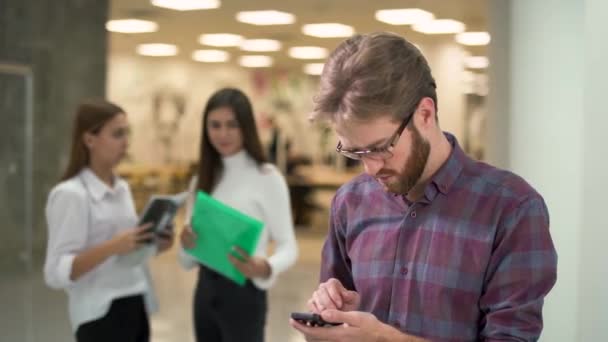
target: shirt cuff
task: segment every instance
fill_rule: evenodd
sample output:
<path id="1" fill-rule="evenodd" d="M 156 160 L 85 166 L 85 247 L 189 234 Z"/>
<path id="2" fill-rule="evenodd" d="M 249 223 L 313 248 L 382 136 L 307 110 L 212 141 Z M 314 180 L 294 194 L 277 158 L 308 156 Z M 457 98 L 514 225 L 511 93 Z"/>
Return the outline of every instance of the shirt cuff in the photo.
<path id="1" fill-rule="evenodd" d="M 74 260 L 76 256 L 75 254 L 67 254 L 60 257 L 57 265 L 56 274 L 57 285 L 62 288 L 66 288 L 71 286 L 75 284 L 75 281 L 72 281 L 71 278 L 72 269 Z"/>
<path id="2" fill-rule="evenodd" d="M 181 265 L 184 269 L 189 270 L 196 267 L 198 264 L 197 260 L 195 259 L 191 256 L 180 246 L 179 255 L 179 261 Z"/>
<path id="3" fill-rule="evenodd" d="M 252 278 L 251 280 L 256 287 L 262 290 L 267 290 L 271 288 L 274 284 L 276 281 L 278 274 L 279 273 L 275 271 L 276 269 L 275 265 L 273 263 L 273 259 L 269 258 L 265 260 L 267 261 L 270 268 L 270 275 L 266 278 L 259 278 L 261 277 Z"/>

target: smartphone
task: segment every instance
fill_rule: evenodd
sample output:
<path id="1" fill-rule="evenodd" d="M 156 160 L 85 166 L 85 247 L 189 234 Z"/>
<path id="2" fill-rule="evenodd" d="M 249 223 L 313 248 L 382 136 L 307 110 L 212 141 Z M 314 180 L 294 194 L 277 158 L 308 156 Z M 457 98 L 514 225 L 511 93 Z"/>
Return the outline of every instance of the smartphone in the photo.
<path id="1" fill-rule="evenodd" d="M 326 322 L 319 314 L 314 313 L 292 312 L 291 314 L 291 318 L 300 323 L 304 324 L 308 326 L 316 327 L 331 326 L 335 326 L 343 324 L 341 323 Z"/>

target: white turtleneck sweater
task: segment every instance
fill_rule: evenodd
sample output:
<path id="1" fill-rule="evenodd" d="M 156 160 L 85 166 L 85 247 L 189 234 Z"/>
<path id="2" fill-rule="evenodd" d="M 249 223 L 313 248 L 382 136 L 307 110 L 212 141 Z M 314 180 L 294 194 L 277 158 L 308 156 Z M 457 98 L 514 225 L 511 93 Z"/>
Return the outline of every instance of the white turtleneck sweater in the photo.
<path id="1" fill-rule="evenodd" d="M 250 279 L 257 288 L 265 290 L 271 287 L 279 274 L 294 264 L 297 258 L 298 250 L 295 238 L 288 187 L 283 176 L 276 167 L 270 164 L 265 164 L 259 167 L 246 151 L 242 150 L 236 154 L 228 157 L 222 158 L 224 167 L 222 176 L 212 193 L 214 198 L 242 212 L 263 222 L 264 226 L 255 255 L 261 257 L 266 258 L 271 269 L 271 275 L 267 279 L 256 278 Z M 196 190 L 197 180 L 194 176 L 189 186 L 190 196 L 186 208 L 186 224 L 189 224 Z M 180 262 L 186 269 L 190 269 L 198 265 L 196 260 L 182 250 L 180 254 Z M 268 244 L 271 240 L 275 242 L 274 254 L 267 256 Z"/>

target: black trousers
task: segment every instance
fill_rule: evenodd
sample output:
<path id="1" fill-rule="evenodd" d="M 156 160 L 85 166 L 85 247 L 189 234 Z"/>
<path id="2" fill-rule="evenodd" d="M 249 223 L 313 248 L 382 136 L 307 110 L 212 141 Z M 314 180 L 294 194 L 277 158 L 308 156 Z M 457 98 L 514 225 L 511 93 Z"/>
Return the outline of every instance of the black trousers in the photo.
<path id="1" fill-rule="evenodd" d="M 76 338 L 77 342 L 147 342 L 150 340 L 150 330 L 148 316 L 145 310 L 144 301 L 142 295 L 120 298 L 113 301 L 107 314 L 103 317 L 99 319 L 85 323 L 79 326 L 76 332 Z"/>
<path id="2" fill-rule="evenodd" d="M 266 292 L 257 288 L 249 280 L 243 288 L 221 275 L 201 265 L 199 272 L 198 283 L 195 291 L 194 302 L 194 321 L 196 340 L 200 342 L 264 342 L 264 332 L 267 308 L 267 297 Z"/>

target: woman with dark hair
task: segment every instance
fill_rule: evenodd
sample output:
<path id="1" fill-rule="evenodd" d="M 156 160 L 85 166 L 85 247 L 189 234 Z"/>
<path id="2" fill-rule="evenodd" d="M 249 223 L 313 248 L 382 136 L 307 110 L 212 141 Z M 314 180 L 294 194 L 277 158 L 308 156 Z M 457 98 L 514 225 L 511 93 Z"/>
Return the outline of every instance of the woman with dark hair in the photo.
<path id="1" fill-rule="evenodd" d="M 78 342 L 102 341 L 149 341 L 149 329 L 148 314 L 157 307 L 146 265 L 124 266 L 117 262 L 117 256 L 133 252 L 155 237 L 146 230 L 150 225 L 137 226 L 137 218 L 130 189 L 126 181 L 116 176 L 114 170 L 127 152 L 129 129 L 125 112 L 119 107 L 104 100 L 91 100 L 80 104 L 75 117 L 69 163 L 60 183 L 53 188 L 48 197 L 46 209 L 46 216 L 49 234 L 44 273 L 46 283 L 53 288 L 65 290 L 68 294 L 70 321 Z M 158 238 L 158 251 L 163 252 L 171 246 L 173 239 L 172 233 Z M 148 248 L 153 254 L 156 248 Z"/>
<path id="2" fill-rule="evenodd" d="M 239 341 L 263 342 L 267 307 L 266 291 L 274 284 L 277 275 L 293 265 L 298 253 L 295 239 L 287 184 L 279 171 L 266 161 L 258 134 L 251 105 L 246 95 L 237 89 L 225 88 L 212 95 L 204 108 L 198 175 L 192 180 L 190 190 L 193 196 L 197 189 L 210 194 L 216 199 L 246 214 L 264 222 L 264 227 L 257 250 L 250 256 L 240 251 L 241 259 L 230 256 L 225 256 L 248 278 L 246 285 L 242 287 L 197 262 L 182 251 L 181 260 L 185 268 L 199 267 L 199 275 L 194 297 L 194 322 L 197 341 L 235 342 Z M 190 249 L 196 245 L 196 237 L 187 221 L 181 237 L 182 247 Z M 275 241 L 274 253 L 267 257 L 268 242 Z M 187 220 L 191 217 L 191 201 L 187 209 Z"/>

